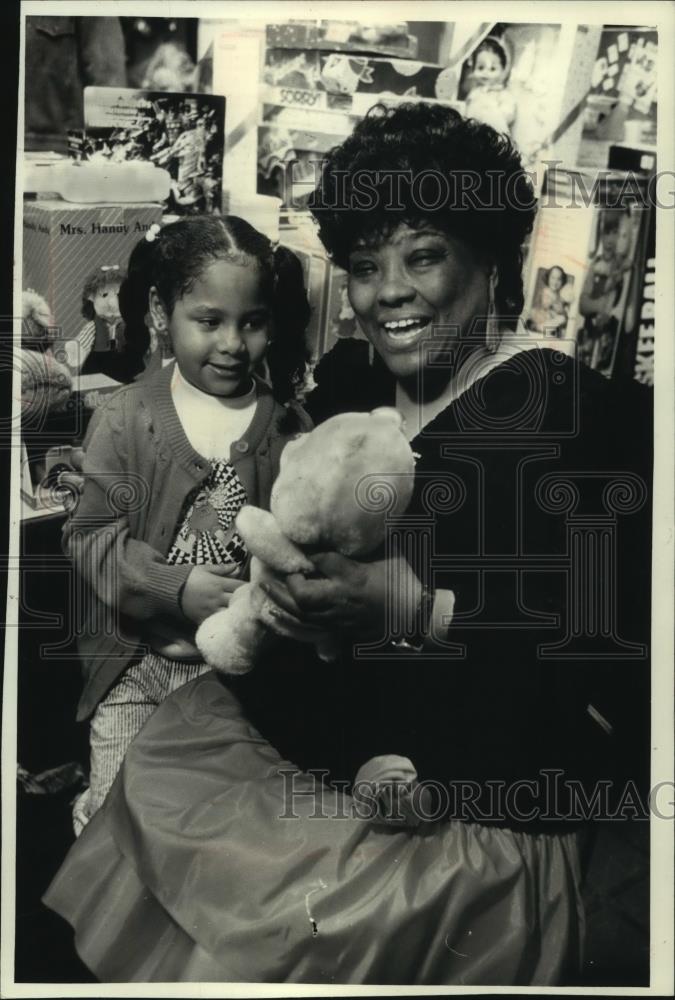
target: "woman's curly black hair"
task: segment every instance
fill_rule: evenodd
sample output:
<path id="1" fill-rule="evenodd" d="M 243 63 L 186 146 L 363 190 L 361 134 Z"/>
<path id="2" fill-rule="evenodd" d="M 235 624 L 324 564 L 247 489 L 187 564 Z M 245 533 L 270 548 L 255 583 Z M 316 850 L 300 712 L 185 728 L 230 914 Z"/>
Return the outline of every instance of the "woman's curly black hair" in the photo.
<path id="1" fill-rule="evenodd" d="M 532 184 L 509 137 L 446 106 L 407 102 L 391 109 L 376 104 L 343 143 L 331 151 L 323 162 L 320 182 L 309 204 L 318 225 L 320 239 L 336 264 L 347 270 L 349 255 L 359 239 L 369 242 L 387 237 L 401 222 L 416 227 L 430 220 L 445 233 L 462 240 L 496 264 L 499 276 L 495 296 L 500 321 L 511 323 L 519 316 L 523 308 L 522 249 L 526 236 L 531 232 L 537 205 Z"/>
<path id="2" fill-rule="evenodd" d="M 304 285 L 302 266 L 296 255 L 284 247 L 275 248 L 268 238 L 243 219 L 233 216 L 190 216 L 165 226 L 153 239 L 142 238 L 131 253 L 127 276 L 120 290 L 120 310 L 126 325 L 127 342 L 133 351 L 142 354 L 149 348 L 150 338 L 146 323 L 150 290 L 154 285 L 170 315 L 177 300 L 188 292 L 208 264 L 218 259 L 230 259 L 240 264 L 242 256 L 253 258 L 259 267 L 265 294 L 268 298 L 273 321 L 273 337 L 265 354 L 273 392 L 278 401 L 284 403 L 294 396 L 296 384 L 303 378 L 308 354 L 305 342 L 305 331 L 310 318 L 310 309 Z"/>

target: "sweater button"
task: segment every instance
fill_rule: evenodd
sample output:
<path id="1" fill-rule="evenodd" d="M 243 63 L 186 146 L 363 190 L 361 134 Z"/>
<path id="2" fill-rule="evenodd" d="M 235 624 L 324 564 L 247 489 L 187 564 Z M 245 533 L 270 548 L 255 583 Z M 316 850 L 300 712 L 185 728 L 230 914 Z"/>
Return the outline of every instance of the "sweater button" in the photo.
<path id="1" fill-rule="evenodd" d="M 239 453 L 244 454 L 248 451 L 249 447 L 247 442 L 245 440 L 241 440 L 235 443 L 235 448 Z"/>

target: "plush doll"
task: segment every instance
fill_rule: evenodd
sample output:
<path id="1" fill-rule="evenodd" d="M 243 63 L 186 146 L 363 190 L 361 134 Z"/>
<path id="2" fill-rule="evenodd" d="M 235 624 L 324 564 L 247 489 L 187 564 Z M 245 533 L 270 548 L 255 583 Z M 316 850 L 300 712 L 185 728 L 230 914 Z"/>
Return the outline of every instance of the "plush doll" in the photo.
<path id="1" fill-rule="evenodd" d="M 313 551 L 335 551 L 357 560 L 371 553 L 384 542 L 386 517 L 404 513 L 412 492 L 414 456 L 402 431 L 402 419 L 395 409 L 384 407 L 367 414 L 350 413 L 336 416 L 288 444 L 282 453 L 279 473 L 271 494 L 271 513 L 246 505 L 236 518 L 237 529 L 251 554 L 251 583 L 234 592 L 229 606 L 206 619 L 197 631 L 196 642 L 207 663 L 224 673 L 239 674 L 249 672 L 268 631 L 296 638 L 293 626 L 259 586 L 270 576 L 283 576 L 293 573 L 313 574 L 316 570 L 306 553 Z M 322 635 L 316 638 L 320 656 L 332 660 L 335 648 L 332 636 Z M 386 490 L 392 499 L 391 507 L 368 502 L 368 485 L 383 500 Z"/>
<path id="2" fill-rule="evenodd" d="M 124 323 L 121 317 L 119 306 L 119 291 L 126 275 L 117 264 L 99 267 L 87 277 L 82 294 L 82 316 L 88 321 L 80 330 L 76 338 L 65 345 L 68 363 L 74 371 L 86 374 L 101 372 L 122 381 L 118 376 L 119 356 L 125 345 Z"/>
<path id="3" fill-rule="evenodd" d="M 49 307 L 44 298 L 32 289 L 26 289 L 22 295 L 21 368 L 21 416 L 31 424 L 37 423 L 50 413 L 65 411 L 72 394 L 72 380 L 69 369 L 55 357 L 53 350 L 56 331 Z"/>
<path id="4" fill-rule="evenodd" d="M 251 506 L 243 507 L 236 519 L 237 529 L 251 553 L 251 582 L 235 590 L 229 606 L 206 619 L 197 631 L 196 642 L 207 664 L 228 674 L 243 674 L 254 666 L 257 654 L 271 633 L 307 641 L 306 633 L 298 634 L 292 620 L 262 591 L 261 582 L 293 573 L 315 574 L 308 552 L 335 551 L 355 559 L 366 557 L 384 542 L 387 518 L 404 514 L 413 490 L 414 455 L 402 430 L 402 419 L 396 410 L 385 406 L 369 414 L 351 413 L 336 416 L 288 444 L 282 453 L 279 473 L 271 494 L 271 513 Z M 416 769 L 408 758 L 391 754 L 371 758 L 357 772 L 353 789 L 363 817 L 388 825 L 417 826 L 428 807 L 427 789 L 419 787 L 421 808 L 415 808 Z M 326 660 L 333 659 L 337 650 L 337 638 L 326 633 L 314 639 L 320 656 Z"/>
<path id="5" fill-rule="evenodd" d="M 516 118 L 516 106 L 514 98 L 507 85 L 510 67 L 510 59 L 505 43 L 496 38 L 489 36 L 480 43 L 473 57 L 470 80 L 471 89 L 466 102 L 466 116 L 491 126 L 499 132 L 509 134 L 513 126 Z"/>

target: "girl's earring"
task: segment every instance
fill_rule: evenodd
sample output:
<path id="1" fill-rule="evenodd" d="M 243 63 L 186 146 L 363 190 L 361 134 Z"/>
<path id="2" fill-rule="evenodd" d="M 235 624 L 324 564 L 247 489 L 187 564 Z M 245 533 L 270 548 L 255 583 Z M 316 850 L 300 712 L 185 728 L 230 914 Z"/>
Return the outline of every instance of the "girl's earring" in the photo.
<path id="1" fill-rule="evenodd" d="M 500 343 L 501 337 L 495 301 L 495 291 L 497 283 L 497 274 L 495 268 L 490 273 L 488 289 L 488 312 L 486 322 L 486 338 L 485 345 L 487 350 L 492 354 L 496 353 Z"/>

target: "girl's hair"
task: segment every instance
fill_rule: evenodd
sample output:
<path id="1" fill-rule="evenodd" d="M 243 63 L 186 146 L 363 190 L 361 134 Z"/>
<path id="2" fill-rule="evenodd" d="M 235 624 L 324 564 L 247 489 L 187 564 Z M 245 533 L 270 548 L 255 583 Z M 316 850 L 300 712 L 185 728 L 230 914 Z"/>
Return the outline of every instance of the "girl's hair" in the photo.
<path id="1" fill-rule="evenodd" d="M 379 242 L 404 223 L 416 229 L 430 220 L 445 233 L 462 240 L 495 263 L 499 277 L 494 300 L 500 320 L 508 325 L 517 319 L 523 309 L 522 246 L 533 225 L 536 203 L 531 183 L 509 137 L 480 122 L 462 117 L 456 110 L 440 105 L 404 103 L 393 109 L 377 104 L 354 129 L 350 137 L 329 153 L 323 163 L 321 179 L 309 206 L 319 225 L 319 236 L 336 264 L 348 270 L 349 255 L 358 241 Z"/>
<path id="2" fill-rule="evenodd" d="M 150 289 L 154 286 L 170 316 L 177 300 L 186 294 L 208 265 L 217 259 L 241 263 L 242 255 L 254 258 L 259 269 L 264 294 L 269 301 L 273 324 L 272 336 L 266 355 L 273 393 L 279 402 L 285 402 L 294 396 L 295 386 L 303 377 L 308 354 L 304 336 L 310 313 L 300 261 L 289 249 L 279 246 L 275 248 L 269 239 L 244 220 L 235 216 L 190 216 L 165 226 L 152 239 L 142 238 L 133 250 L 129 262 L 127 278 L 120 290 L 120 309 L 126 324 L 127 343 L 134 352 L 146 353 L 151 339 L 146 324 Z"/>
<path id="3" fill-rule="evenodd" d="M 93 320 L 96 316 L 92 299 L 105 288 L 114 285 L 120 286 L 126 278 L 125 272 L 116 265 L 100 266 L 88 276 L 82 292 L 82 316 L 88 320 Z"/>
<path id="4" fill-rule="evenodd" d="M 554 265 L 545 272 L 544 278 L 544 282 L 547 287 L 549 284 L 550 278 L 552 274 L 555 270 L 559 271 L 562 277 L 562 285 L 564 286 L 567 282 L 567 274 L 561 266 L 557 265 Z"/>

